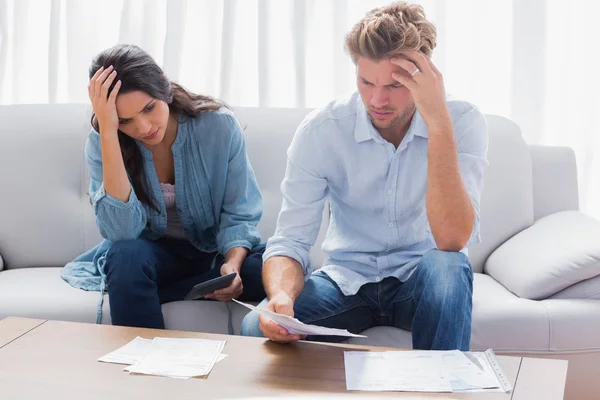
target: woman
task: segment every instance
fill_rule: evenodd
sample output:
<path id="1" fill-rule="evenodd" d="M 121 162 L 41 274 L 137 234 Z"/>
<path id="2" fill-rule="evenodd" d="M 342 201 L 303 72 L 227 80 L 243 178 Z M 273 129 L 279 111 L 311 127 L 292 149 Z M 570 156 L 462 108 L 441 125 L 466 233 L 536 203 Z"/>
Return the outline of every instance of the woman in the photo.
<path id="1" fill-rule="evenodd" d="M 223 301 L 239 298 L 246 301 L 261 301 L 265 296 L 261 280 L 263 246 L 256 228 L 262 213 L 262 198 L 245 151 L 244 138 L 236 118 L 223 104 L 209 97 L 193 94 L 169 80 L 149 55 L 134 45 L 120 45 L 104 51 L 95 58 L 90 69 L 89 95 L 93 108 L 92 127 L 86 145 L 85 152 L 90 174 L 90 195 L 100 233 L 106 240 L 65 267 L 61 276 L 78 289 L 108 291 L 112 324 L 153 328 L 165 328 L 160 304 L 183 299 L 195 284 L 223 275 L 238 273 L 229 287 L 209 293 L 206 298 Z"/>

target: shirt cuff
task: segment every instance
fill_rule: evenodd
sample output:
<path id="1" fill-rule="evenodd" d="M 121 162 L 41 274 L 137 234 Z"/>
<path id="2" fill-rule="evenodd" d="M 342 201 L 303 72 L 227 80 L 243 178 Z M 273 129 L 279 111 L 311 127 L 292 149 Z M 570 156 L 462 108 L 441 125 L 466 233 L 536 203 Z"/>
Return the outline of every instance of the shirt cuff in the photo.
<path id="1" fill-rule="evenodd" d="M 252 247 L 252 246 L 250 242 L 246 240 L 237 240 L 228 243 L 221 248 L 220 253 L 225 257 L 228 251 L 235 247 L 243 247 L 251 251 Z"/>
<path id="2" fill-rule="evenodd" d="M 105 191 L 104 186 L 103 186 L 96 192 L 95 196 L 94 205 L 98 202 L 103 199 L 109 205 L 117 208 L 124 209 L 131 209 L 136 204 L 138 200 L 134 190 L 130 188 L 130 193 L 128 201 L 124 202 L 116 198 Z"/>
<path id="3" fill-rule="evenodd" d="M 263 264 L 269 259 L 273 257 L 279 256 L 291 258 L 299 263 L 305 276 L 312 272 L 312 267 L 309 259 L 306 257 L 307 261 L 297 252 L 283 246 L 276 245 L 269 247 L 268 245 L 263 255 Z"/>

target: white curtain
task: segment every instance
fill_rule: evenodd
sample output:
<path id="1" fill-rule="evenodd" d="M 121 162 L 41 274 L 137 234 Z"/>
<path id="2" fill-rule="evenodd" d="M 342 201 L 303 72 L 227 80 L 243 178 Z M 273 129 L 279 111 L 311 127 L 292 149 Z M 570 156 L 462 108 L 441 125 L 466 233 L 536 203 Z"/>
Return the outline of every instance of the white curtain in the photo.
<path id="1" fill-rule="evenodd" d="M 375 0 L 0 0 L 0 104 L 21 103 L 87 102 L 87 73 L 91 58 L 100 51 L 117 43 L 135 43 L 150 53 L 172 79 L 194 91 L 219 97 L 234 106 L 287 107 L 317 107 L 354 89 L 353 65 L 343 50 L 343 39 L 346 32 L 366 11 L 390 2 Z M 600 218 L 600 59 L 598 47 L 600 36 L 600 2 L 587 0 L 421 0 L 421 4 L 438 29 L 438 45 L 432 58 L 444 75 L 448 92 L 476 103 L 483 112 L 503 115 L 517 121 L 528 143 L 571 146 L 578 158 L 582 210 Z"/>

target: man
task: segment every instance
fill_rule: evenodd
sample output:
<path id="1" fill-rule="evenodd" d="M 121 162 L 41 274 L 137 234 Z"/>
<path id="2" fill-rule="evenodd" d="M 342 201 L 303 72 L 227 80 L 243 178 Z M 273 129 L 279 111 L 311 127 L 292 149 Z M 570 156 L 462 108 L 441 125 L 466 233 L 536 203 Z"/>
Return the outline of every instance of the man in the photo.
<path id="1" fill-rule="evenodd" d="M 479 241 L 479 204 L 488 145 L 486 122 L 481 113 L 470 103 L 446 99 L 442 76 L 429 58 L 436 43 L 436 32 L 419 5 L 398 2 L 369 12 L 346 36 L 346 48 L 356 66 L 358 92 L 343 102 L 335 102 L 310 114 L 299 127 L 288 151 L 287 171 L 282 186 L 283 202 L 275 234 L 269 240 L 264 256 L 263 279 L 268 297 L 267 309 L 297 318 L 304 323 L 344 329 L 357 333 L 374 326 L 393 326 L 412 331 L 414 349 L 468 350 L 470 346 L 473 274 L 466 253 L 466 246 Z M 274 341 L 288 342 L 304 338 L 290 333 L 269 319 L 251 312 L 243 322 L 242 335 L 265 336 Z M 331 221 L 323 248 L 329 256 L 322 268 L 313 274 L 308 252 L 316 239 L 326 198 L 330 202 Z M 334 341 L 340 337 L 308 336 L 307 340 Z"/>

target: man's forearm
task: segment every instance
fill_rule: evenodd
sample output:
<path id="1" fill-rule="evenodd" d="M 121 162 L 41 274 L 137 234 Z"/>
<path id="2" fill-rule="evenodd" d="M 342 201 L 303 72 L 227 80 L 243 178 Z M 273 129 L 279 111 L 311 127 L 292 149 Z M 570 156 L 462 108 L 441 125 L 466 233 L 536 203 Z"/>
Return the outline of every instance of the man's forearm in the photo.
<path id="1" fill-rule="evenodd" d="M 440 250 L 449 251 L 458 251 L 465 247 L 473 228 L 475 215 L 473 206 L 466 190 L 460 174 L 457 149 L 452 127 L 442 128 L 435 131 L 430 130 L 428 142 L 428 180 L 426 197 L 427 215 L 432 233 Z"/>
<path id="2" fill-rule="evenodd" d="M 263 266 L 263 282 L 268 298 L 270 299 L 283 292 L 287 295 L 294 301 L 298 297 L 302 290 L 304 285 L 304 277 L 301 265 L 292 258 L 280 256 L 276 256 L 268 259 Z"/>

